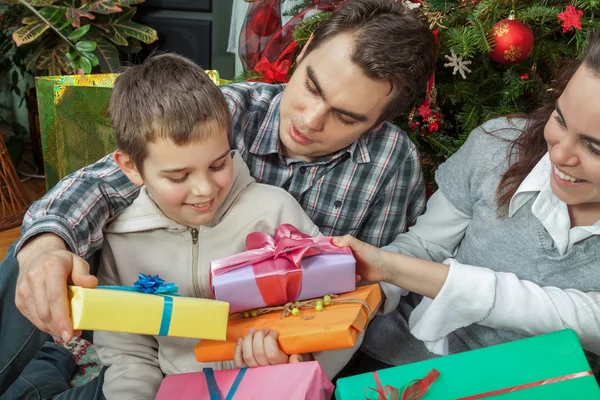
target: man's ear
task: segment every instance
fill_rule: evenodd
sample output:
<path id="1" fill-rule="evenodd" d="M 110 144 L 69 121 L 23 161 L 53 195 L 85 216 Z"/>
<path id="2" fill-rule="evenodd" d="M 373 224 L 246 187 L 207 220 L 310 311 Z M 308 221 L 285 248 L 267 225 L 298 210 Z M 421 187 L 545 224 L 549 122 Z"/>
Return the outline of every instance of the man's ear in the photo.
<path id="1" fill-rule="evenodd" d="M 311 34 L 308 40 L 302 49 L 302 50 L 298 56 L 296 58 L 296 64 L 299 64 L 302 60 L 304 56 L 306 50 L 313 39 L 314 35 L 314 34 L 315 33 Z"/>
<path id="2" fill-rule="evenodd" d="M 126 175 L 130 180 L 131 182 L 137 186 L 142 186 L 144 183 L 142 176 L 137 167 L 130 156 L 120 150 L 116 150 L 113 154 L 113 158 L 119 167 Z"/>

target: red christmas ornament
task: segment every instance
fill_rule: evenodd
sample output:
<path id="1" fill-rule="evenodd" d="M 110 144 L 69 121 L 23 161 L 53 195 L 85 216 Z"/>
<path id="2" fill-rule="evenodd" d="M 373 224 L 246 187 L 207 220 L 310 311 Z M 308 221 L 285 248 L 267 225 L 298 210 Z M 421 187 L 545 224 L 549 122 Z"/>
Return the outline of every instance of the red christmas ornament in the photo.
<path id="1" fill-rule="evenodd" d="M 565 12 L 558 14 L 558 19 L 564 22 L 562 23 L 563 29 L 563 33 L 567 32 L 572 26 L 574 28 L 582 31 L 582 27 L 580 19 L 583 14 L 583 10 L 577 10 L 574 5 L 567 5 Z"/>
<path id="2" fill-rule="evenodd" d="M 260 9 L 257 13 L 252 16 L 252 20 L 248 21 L 249 26 L 252 31 L 258 36 L 263 37 L 268 37 L 274 34 L 281 26 L 281 18 L 278 12 L 271 8 L 266 9 Z"/>
<path id="3" fill-rule="evenodd" d="M 489 54 L 491 59 L 501 64 L 507 65 L 519 63 L 526 59 L 531 52 L 534 42 L 534 36 L 530 27 L 524 23 L 511 19 L 505 19 L 496 23 L 492 28 L 491 35 L 495 42 L 494 48 Z"/>

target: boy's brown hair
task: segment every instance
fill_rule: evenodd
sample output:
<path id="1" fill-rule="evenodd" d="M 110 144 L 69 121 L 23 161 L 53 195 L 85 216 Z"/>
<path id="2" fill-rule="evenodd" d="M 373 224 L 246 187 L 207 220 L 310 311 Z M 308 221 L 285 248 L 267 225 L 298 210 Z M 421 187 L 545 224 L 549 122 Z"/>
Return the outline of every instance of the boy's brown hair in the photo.
<path id="1" fill-rule="evenodd" d="M 179 146 L 201 140 L 215 132 L 226 132 L 229 136 L 231 129 L 231 117 L 228 106 L 221 91 L 198 65 L 186 58 L 175 54 L 161 54 L 147 59 L 143 64 L 128 67 L 117 78 L 111 95 L 109 107 L 110 117 L 118 148 L 131 157 L 137 167 L 141 171 L 144 160 L 147 156 L 147 144 L 155 142 L 159 139 L 169 139 Z"/>
<path id="2" fill-rule="evenodd" d="M 315 31 L 311 42 L 306 46 L 305 55 L 339 34 L 350 33 L 354 39 L 354 49 L 351 59 L 371 79 L 388 81 L 395 93 L 377 123 L 391 119 L 403 113 L 415 101 L 417 96 L 425 90 L 427 81 L 433 72 L 436 59 L 436 46 L 434 36 L 426 25 L 426 19 L 420 11 L 408 9 L 402 1 L 386 0 L 348 0 L 324 22 Z"/>

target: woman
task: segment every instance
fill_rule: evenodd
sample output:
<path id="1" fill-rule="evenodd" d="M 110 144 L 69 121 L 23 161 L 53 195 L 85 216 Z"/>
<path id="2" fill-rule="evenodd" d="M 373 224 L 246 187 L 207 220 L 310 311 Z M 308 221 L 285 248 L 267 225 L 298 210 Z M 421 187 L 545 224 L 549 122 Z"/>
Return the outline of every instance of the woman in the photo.
<path id="1" fill-rule="evenodd" d="M 556 92 L 559 96 L 554 103 L 537 111 L 527 119 L 495 119 L 473 131 L 464 146 L 437 170 L 436 177 L 439 189 L 429 200 L 427 211 L 407 233 L 401 235 L 384 251 L 347 236 L 335 239 L 338 246 L 350 246 L 356 254 L 362 278 L 371 281 L 384 281 L 425 297 L 405 322 L 395 322 L 396 334 L 392 337 L 382 332 L 386 316 L 376 319 L 367 332 L 365 351 L 383 362 L 396 365 L 432 357 L 436 354 L 450 354 L 568 328 L 575 330 L 594 364 L 600 354 L 600 95 L 600 31 L 590 35 L 583 61 Z M 402 337 L 409 338 L 408 330 L 426 346 L 403 343 Z"/>

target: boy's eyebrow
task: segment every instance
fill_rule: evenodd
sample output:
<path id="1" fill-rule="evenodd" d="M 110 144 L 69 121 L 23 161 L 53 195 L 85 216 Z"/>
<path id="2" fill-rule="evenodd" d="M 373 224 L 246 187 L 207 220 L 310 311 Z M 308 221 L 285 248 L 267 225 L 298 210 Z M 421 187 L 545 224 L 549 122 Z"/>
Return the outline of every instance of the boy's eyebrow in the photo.
<path id="1" fill-rule="evenodd" d="M 176 167 L 178 168 L 174 168 L 161 170 L 162 173 L 175 173 L 185 171 L 189 169 L 188 167 Z M 216 158 L 212 161 L 213 163 L 220 160 L 224 158 L 228 155 L 230 154 L 231 150 L 228 150 Z"/>
<path id="2" fill-rule="evenodd" d="M 228 150 L 221 155 L 214 159 L 213 162 L 215 162 L 224 158 L 230 154 L 231 150 Z"/>
<path id="3" fill-rule="evenodd" d="M 311 80 L 320 96 L 324 100 L 326 100 L 326 97 L 316 77 L 313 69 L 311 66 L 307 66 L 307 74 L 310 80 Z M 364 122 L 368 120 L 367 116 L 350 111 L 345 110 L 338 108 L 332 108 L 338 113 L 343 114 L 348 116 L 358 121 Z"/>

